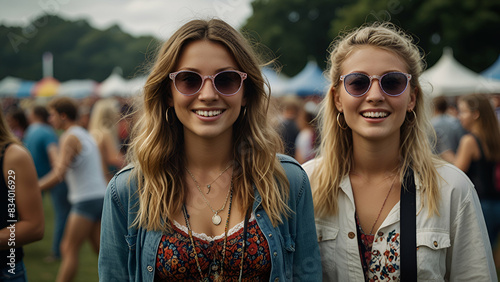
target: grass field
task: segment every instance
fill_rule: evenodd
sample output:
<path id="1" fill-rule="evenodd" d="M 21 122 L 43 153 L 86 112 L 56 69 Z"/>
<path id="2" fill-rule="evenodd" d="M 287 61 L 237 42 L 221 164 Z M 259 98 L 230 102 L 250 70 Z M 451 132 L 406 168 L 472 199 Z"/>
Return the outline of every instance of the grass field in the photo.
<path id="1" fill-rule="evenodd" d="M 51 200 L 49 195 L 45 195 L 43 200 L 45 216 L 45 231 L 44 238 L 40 241 L 28 245 L 24 247 L 25 256 L 24 259 L 28 275 L 28 281 L 33 282 L 54 282 L 56 278 L 59 267 L 60 261 L 52 262 L 44 262 L 44 258 L 50 255 L 51 251 L 53 228 L 54 221 Z M 77 282 L 87 282 L 98 281 L 97 255 L 93 252 L 89 243 L 87 241 L 84 245 L 80 253 L 80 261 L 78 271 L 74 281 Z"/>

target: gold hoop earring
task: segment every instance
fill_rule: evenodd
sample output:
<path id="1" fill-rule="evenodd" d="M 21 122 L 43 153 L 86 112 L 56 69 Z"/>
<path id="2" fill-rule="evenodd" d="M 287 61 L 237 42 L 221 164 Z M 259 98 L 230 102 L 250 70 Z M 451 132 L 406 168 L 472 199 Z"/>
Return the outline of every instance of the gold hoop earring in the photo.
<path id="1" fill-rule="evenodd" d="M 166 120 L 169 125 L 172 125 L 172 123 L 170 123 L 169 118 L 169 111 L 171 108 L 172 107 L 168 107 L 166 111 Z"/>
<path id="2" fill-rule="evenodd" d="M 247 107 L 243 107 L 244 110 L 243 111 L 242 120 L 246 115 L 247 111 Z"/>
<path id="3" fill-rule="evenodd" d="M 343 130 L 346 130 L 348 127 L 347 122 L 345 126 L 346 127 L 342 127 L 340 120 L 340 115 L 341 115 L 340 111 L 337 115 L 337 123 L 339 127 Z"/>
<path id="4" fill-rule="evenodd" d="M 409 123 L 409 124 L 413 124 L 416 123 L 417 117 L 417 116 L 414 110 L 413 109 L 408 111 L 410 114 L 410 112 L 413 113 L 414 118 L 411 120 L 408 118 L 407 119 Z"/>

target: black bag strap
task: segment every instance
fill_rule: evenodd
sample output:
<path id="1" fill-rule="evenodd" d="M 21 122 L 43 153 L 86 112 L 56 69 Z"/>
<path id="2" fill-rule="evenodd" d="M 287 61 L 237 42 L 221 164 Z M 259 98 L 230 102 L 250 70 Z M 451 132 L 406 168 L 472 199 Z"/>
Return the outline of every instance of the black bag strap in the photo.
<path id="1" fill-rule="evenodd" d="M 400 238 L 401 245 L 400 254 L 400 281 L 408 282 L 409 281 L 417 281 L 417 259 L 416 228 L 416 189 L 414 179 L 414 171 L 409 167 L 404 178 L 404 185 L 401 186 L 401 192 L 400 223 L 401 227 Z"/>

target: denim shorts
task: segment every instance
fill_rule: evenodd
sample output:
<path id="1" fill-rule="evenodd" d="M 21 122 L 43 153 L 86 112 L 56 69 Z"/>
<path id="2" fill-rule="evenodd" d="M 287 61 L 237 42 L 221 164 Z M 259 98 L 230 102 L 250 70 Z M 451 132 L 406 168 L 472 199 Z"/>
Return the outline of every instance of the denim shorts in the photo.
<path id="1" fill-rule="evenodd" d="M 77 214 L 86 218 L 92 221 L 93 222 L 97 222 L 101 220 L 101 218 L 103 207 L 103 198 L 98 198 L 100 199 L 94 199 L 81 202 L 73 204 L 70 212 L 73 213 Z"/>
<path id="2" fill-rule="evenodd" d="M 27 279 L 25 267 L 23 261 L 18 261 L 20 262 L 17 262 L 14 269 L 13 269 L 14 274 L 8 271 L 11 270 L 10 267 L 4 267 L 0 269 L 0 281 L 19 282 L 23 282 L 27 281 Z"/>

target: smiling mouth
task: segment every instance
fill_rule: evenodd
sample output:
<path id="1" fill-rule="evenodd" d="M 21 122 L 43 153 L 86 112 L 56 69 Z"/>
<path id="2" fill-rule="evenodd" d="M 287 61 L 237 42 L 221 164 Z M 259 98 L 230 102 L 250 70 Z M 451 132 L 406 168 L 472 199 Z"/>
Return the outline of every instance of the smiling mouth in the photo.
<path id="1" fill-rule="evenodd" d="M 361 115 L 366 118 L 384 118 L 390 115 L 390 113 L 384 112 L 363 112 Z"/>
<path id="2" fill-rule="evenodd" d="M 207 111 L 199 110 L 195 110 L 194 113 L 200 116 L 207 117 L 212 117 L 217 116 L 223 113 L 225 111 L 223 110 L 215 110 Z"/>

